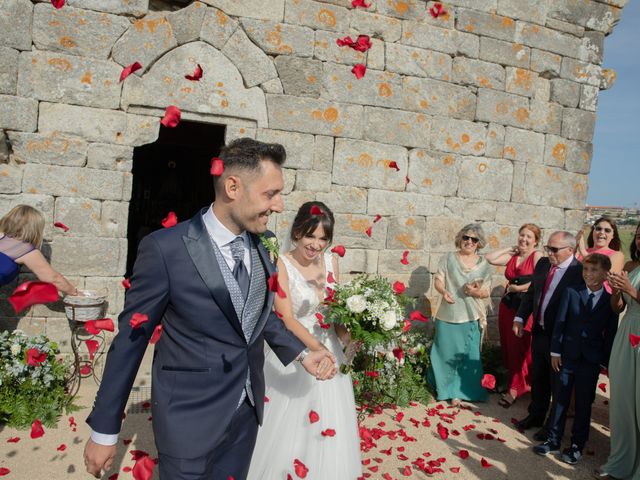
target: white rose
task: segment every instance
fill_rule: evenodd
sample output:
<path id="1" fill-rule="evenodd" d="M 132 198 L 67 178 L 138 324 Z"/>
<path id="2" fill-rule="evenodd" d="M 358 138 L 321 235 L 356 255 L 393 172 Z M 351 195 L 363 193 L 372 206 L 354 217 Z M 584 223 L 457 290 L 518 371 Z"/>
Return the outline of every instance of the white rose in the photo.
<path id="1" fill-rule="evenodd" d="M 366 309 L 367 303 L 365 299 L 362 295 L 353 295 L 347 299 L 346 303 L 347 307 L 351 312 L 356 313 L 361 313 Z"/>
<path id="2" fill-rule="evenodd" d="M 21 350 L 21 346 L 18 344 L 12 344 L 11 349 L 10 349 L 13 356 L 16 356 L 20 354 L 22 349 Z"/>
<path id="3" fill-rule="evenodd" d="M 381 319 L 381 324 L 383 329 L 388 331 L 394 328 L 397 324 L 397 318 L 396 313 L 392 310 L 387 310 L 383 315 Z"/>
<path id="4" fill-rule="evenodd" d="M 387 352 L 386 355 L 386 360 L 390 362 L 391 362 L 395 360 L 395 356 L 394 356 L 393 352 Z"/>

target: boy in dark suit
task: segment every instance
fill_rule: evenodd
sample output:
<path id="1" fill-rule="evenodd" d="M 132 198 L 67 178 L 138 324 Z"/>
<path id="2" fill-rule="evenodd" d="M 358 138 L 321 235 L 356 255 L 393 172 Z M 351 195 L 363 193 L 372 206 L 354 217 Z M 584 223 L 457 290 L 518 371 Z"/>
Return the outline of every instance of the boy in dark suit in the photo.
<path id="1" fill-rule="evenodd" d="M 610 305 L 610 295 L 603 286 L 612 263 L 607 256 L 600 254 L 592 254 L 583 259 L 583 278 L 586 285 L 581 287 L 569 287 L 564 292 L 556 318 L 551 343 L 551 366 L 558 374 L 555 386 L 550 426 L 547 441 L 534 447 L 534 452 L 540 455 L 559 452 L 561 440 L 564 432 L 566 415 L 574 385 L 576 390 L 575 415 L 572 431 L 571 446 L 563 450 L 561 458 L 565 463 L 576 464 L 581 457 L 589 433 L 591 413 L 591 406 L 594 401 L 598 378 L 602 366 L 607 366 L 618 323 L 618 316 L 613 311 Z"/>

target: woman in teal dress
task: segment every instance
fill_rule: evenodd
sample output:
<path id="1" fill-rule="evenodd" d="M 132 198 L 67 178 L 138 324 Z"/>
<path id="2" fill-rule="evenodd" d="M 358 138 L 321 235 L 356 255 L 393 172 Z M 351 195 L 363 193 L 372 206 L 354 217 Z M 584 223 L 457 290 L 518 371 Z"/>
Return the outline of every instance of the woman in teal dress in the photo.
<path id="1" fill-rule="evenodd" d="M 610 394 L 609 408 L 610 416 L 611 446 L 608 461 L 600 470 L 595 472 L 596 478 L 613 478 L 623 480 L 636 480 L 640 478 L 640 346 L 632 347 L 629 334 L 640 335 L 640 226 L 638 226 L 630 248 L 631 261 L 626 264 L 620 274 L 610 274 L 608 281 L 613 290 L 611 302 L 615 311 L 620 312 L 627 309 L 620 321 L 609 362 Z"/>
<path id="2" fill-rule="evenodd" d="M 486 260 L 477 253 L 486 243 L 483 231 L 479 224 L 469 224 L 462 228 L 455 238 L 457 251 L 444 255 L 439 264 L 434 283 L 435 288 L 442 297 L 442 301 L 435 315 L 435 336 L 430 355 L 431 363 L 429 374 L 429 382 L 436 388 L 438 400 L 451 400 L 452 405 L 460 404 L 460 400 L 475 401 L 486 401 L 487 393 L 481 384 L 483 372 L 480 354 L 481 338 L 486 325 L 487 300 L 490 295 L 490 281 L 492 268 Z"/>

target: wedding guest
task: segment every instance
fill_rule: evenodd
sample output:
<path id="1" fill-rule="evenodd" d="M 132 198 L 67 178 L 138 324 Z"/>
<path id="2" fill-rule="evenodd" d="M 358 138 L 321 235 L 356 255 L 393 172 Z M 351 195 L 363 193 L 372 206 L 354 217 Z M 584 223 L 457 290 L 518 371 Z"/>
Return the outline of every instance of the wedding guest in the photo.
<path id="1" fill-rule="evenodd" d="M 640 356 L 638 351 L 640 347 L 632 345 L 631 340 L 640 334 L 640 226 L 638 226 L 630 246 L 630 259 L 620 273 L 612 272 L 609 276 L 608 281 L 613 290 L 611 302 L 613 308 L 617 313 L 626 310 L 620 321 L 618 331 L 615 338 L 609 364 L 610 394 L 609 407 L 611 438 L 610 454 L 606 464 L 594 473 L 597 478 L 613 478 L 623 480 L 634 480 L 640 478 L 640 395 Z"/>
<path id="2" fill-rule="evenodd" d="M 66 278 L 51 266 L 40 250 L 42 244 L 45 221 L 44 217 L 40 211 L 28 205 L 18 205 L 9 211 L 5 216 L 0 219 L 0 285 L 6 285 L 16 278 L 23 264 L 35 274 L 39 281 L 51 283 L 57 287 L 59 291 L 69 295 L 78 295 L 78 290 Z"/>
<path id="3" fill-rule="evenodd" d="M 544 425 L 550 404 L 552 389 L 555 379 L 555 375 L 551 367 L 550 352 L 550 343 L 556 316 L 563 291 L 570 286 L 578 286 L 582 284 L 582 265 L 575 257 L 576 239 L 570 232 L 558 231 L 551 235 L 544 249 L 548 256 L 540 259 L 535 268 L 531 285 L 522 299 L 513 324 L 514 333 L 521 338 L 524 333 L 524 320 L 533 314 L 531 381 L 531 402 L 528 408 L 528 416 L 515 424 L 516 428 L 523 430 Z M 547 439 L 547 429 L 543 428 L 533 436 L 535 440 L 543 441 Z"/>
<path id="4" fill-rule="evenodd" d="M 579 461 L 588 438 L 591 416 L 591 407 L 596 395 L 597 384 L 601 366 L 607 367 L 618 324 L 618 316 L 611 307 L 611 295 L 602 287 L 611 267 L 611 261 L 607 256 L 596 253 L 583 258 L 583 272 L 584 286 L 567 288 L 563 294 L 557 314 L 551 342 L 551 366 L 558 375 L 554 390 L 548 438 L 545 442 L 534 447 L 534 452 L 540 455 L 545 455 L 559 451 L 572 392 L 575 385 L 575 417 L 572 429 L 571 446 L 562 451 L 561 461 L 573 465 Z"/>
<path id="5" fill-rule="evenodd" d="M 271 350 L 265 357 L 265 369 L 266 398 L 264 423 L 259 431 L 248 477 L 255 480 L 283 478 L 292 473 L 293 459 L 300 459 L 309 470 L 311 478 L 319 480 L 349 480 L 358 478 L 361 474 L 360 442 L 351 376 L 339 373 L 330 381 L 318 382 L 307 374 L 298 364 L 283 365 Z M 307 202 L 300 207 L 291 227 L 290 238 L 293 247 L 278 258 L 279 283 L 287 297 L 276 296 L 274 304 L 286 327 L 292 332 L 312 351 L 327 349 L 341 362 L 344 358 L 342 343 L 348 343 L 348 334 L 342 326 L 328 326 L 322 321 L 323 309 L 322 302 L 329 289 L 339 278 L 338 260 L 327 249 L 332 242 L 334 227 L 334 215 L 323 202 Z M 327 428 L 337 432 L 333 438 L 327 439 Z"/>
<path id="6" fill-rule="evenodd" d="M 470 224 L 463 227 L 455 237 L 456 252 L 445 254 L 440 261 L 435 277 L 434 287 L 442 297 L 442 302 L 434 315 L 436 330 L 430 355 L 431 367 L 428 374 L 430 383 L 436 387 L 438 400 L 450 399 L 452 405 L 458 405 L 460 400 L 475 401 L 483 401 L 487 399 L 487 393 L 481 384 L 483 373 L 480 351 L 482 333 L 486 326 L 487 300 L 490 295 L 490 281 L 492 269 L 489 263 L 477 252 L 486 245 L 484 232 L 479 224 Z"/>
<path id="7" fill-rule="evenodd" d="M 527 320 L 521 338 L 513 334 L 513 321 L 522 298 L 530 285 L 535 266 L 543 255 L 538 249 L 541 239 L 541 230 L 537 225 L 530 223 L 520 226 L 517 245 L 490 252 L 485 255 L 486 260 L 493 265 L 500 266 L 506 266 L 505 273 L 507 284 L 504 294 L 499 305 L 499 313 L 498 318 L 501 347 L 503 358 L 503 365 L 509 370 L 509 384 L 507 392 L 503 394 L 499 402 L 501 406 L 508 408 L 521 396 L 530 391 L 529 372 L 531 365 L 531 330 L 533 322 L 531 315 Z"/>
<path id="8" fill-rule="evenodd" d="M 618 273 L 622 270 L 624 263 L 624 255 L 621 251 L 621 241 L 615 221 L 608 217 L 601 217 L 595 221 L 590 230 L 587 241 L 586 247 L 582 230 L 577 234 L 578 246 L 578 252 L 577 257 L 579 260 L 592 253 L 599 253 L 610 257 L 612 264 L 612 272 Z M 612 292 L 605 281 L 605 287 L 610 294 Z"/>

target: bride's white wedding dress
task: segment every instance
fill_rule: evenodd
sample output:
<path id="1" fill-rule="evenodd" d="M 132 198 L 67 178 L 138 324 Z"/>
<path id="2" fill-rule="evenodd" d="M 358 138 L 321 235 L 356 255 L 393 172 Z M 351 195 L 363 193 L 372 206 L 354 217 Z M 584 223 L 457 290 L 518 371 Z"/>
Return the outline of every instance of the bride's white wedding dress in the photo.
<path id="1" fill-rule="evenodd" d="M 259 430 L 248 476 L 248 480 L 285 480 L 288 473 L 295 479 L 294 460 L 300 460 L 308 469 L 307 480 L 356 480 L 361 474 L 361 461 L 356 411 L 351 377 L 338 372 L 332 380 L 319 381 L 307 373 L 296 360 L 285 368 L 272 351 L 267 350 L 264 369 L 266 386 L 265 413 L 263 425 Z M 315 314 L 322 308 L 316 291 L 286 257 L 282 255 L 289 279 L 290 294 L 294 316 L 305 327 L 335 355 L 339 365 L 344 357 L 342 346 L 332 325 L 330 329 L 321 329 Z M 327 274 L 333 271 L 331 253 L 324 256 Z M 313 410 L 319 418 L 315 423 L 310 422 L 310 414 Z M 332 429 L 336 435 L 330 436 Z"/>

